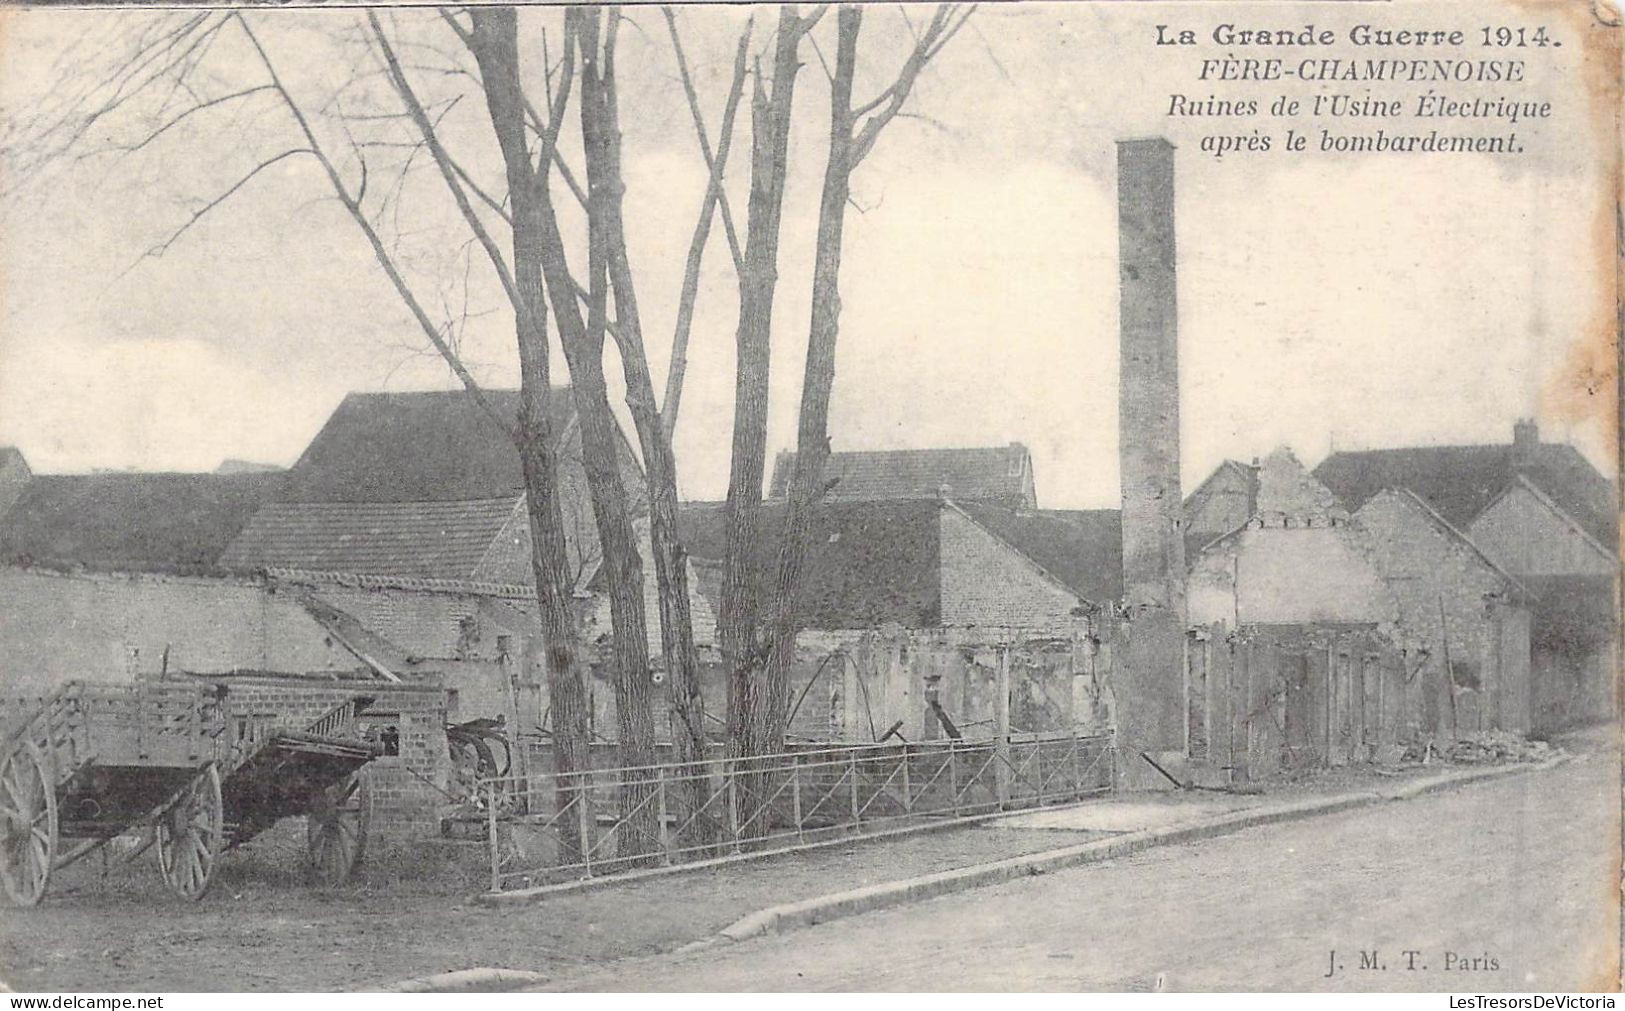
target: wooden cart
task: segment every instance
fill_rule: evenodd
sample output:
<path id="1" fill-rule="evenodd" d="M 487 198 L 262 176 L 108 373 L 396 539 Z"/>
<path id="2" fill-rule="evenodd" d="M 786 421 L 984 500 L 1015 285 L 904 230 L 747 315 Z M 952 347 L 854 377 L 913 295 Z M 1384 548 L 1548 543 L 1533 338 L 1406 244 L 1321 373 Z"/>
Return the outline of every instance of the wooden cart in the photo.
<path id="1" fill-rule="evenodd" d="M 128 831 L 146 831 L 142 849 L 155 843 L 163 878 L 174 892 L 189 899 L 201 898 L 209 886 L 220 855 L 290 815 L 309 815 L 308 848 L 312 864 L 322 881 L 342 882 L 361 855 L 365 840 L 367 803 L 360 768 L 382 751 L 357 733 L 355 715 L 371 699 L 360 695 L 349 697 L 299 733 L 280 728 L 274 719 L 231 717 L 223 703 L 227 689 L 215 682 L 104 684 L 69 682 L 47 698 L 0 713 L 0 884 L 12 902 L 29 907 L 42 899 L 51 874 Z"/>

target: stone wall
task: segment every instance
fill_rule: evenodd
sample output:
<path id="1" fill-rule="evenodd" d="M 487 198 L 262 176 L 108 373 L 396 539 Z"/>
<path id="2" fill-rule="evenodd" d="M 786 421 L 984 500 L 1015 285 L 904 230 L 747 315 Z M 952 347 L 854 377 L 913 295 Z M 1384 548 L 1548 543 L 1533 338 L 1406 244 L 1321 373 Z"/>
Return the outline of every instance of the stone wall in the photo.
<path id="1" fill-rule="evenodd" d="M 1411 657 L 1426 657 L 1420 672 L 1424 683 L 1438 685 L 1440 694 L 1429 702 L 1430 724 L 1449 730 L 1453 712 L 1460 732 L 1473 732 L 1484 726 L 1522 732 L 1529 730 L 1530 703 L 1527 592 L 1493 567 L 1474 547 L 1427 514 L 1427 508 L 1404 491 L 1385 491 L 1371 498 L 1354 519 L 1367 534 L 1398 609 L 1395 640 Z M 1472 692 L 1473 726 L 1461 725 L 1461 705 L 1451 706 L 1448 686 L 1453 681 L 1456 692 Z M 1453 676 L 1447 679 L 1445 659 Z"/>
<path id="2" fill-rule="evenodd" d="M 1230 627 L 1252 624 L 1373 623 L 1391 626 L 1397 612 L 1384 582 L 1358 533 L 1345 523 L 1335 526 L 1286 525 L 1293 520 L 1256 518 L 1246 528 L 1208 547 L 1191 570 L 1189 592 L 1191 624 L 1225 623 Z"/>
<path id="3" fill-rule="evenodd" d="M 361 666 L 355 657 L 334 642 L 292 594 L 279 594 L 258 583 L 231 580 L 115 574 L 65 575 L 38 569 L 0 568 L 0 681 L 8 695 L 46 693 L 66 680 L 123 681 L 164 672 L 225 673 L 235 671 L 278 671 L 283 672 L 352 671 Z"/>
<path id="4" fill-rule="evenodd" d="M 1081 598 L 1020 553 L 998 539 L 954 507 L 940 509 L 940 620 L 942 625 L 1022 628 L 1063 627 L 1074 620 L 1074 612 L 1084 604 Z"/>
<path id="5" fill-rule="evenodd" d="M 1474 541 L 1501 566 L 1516 575 L 1548 576 L 1577 575 L 1611 576 L 1616 572 L 1618 563 L 1607 550 L 1558 513 L 1525 484 L 1515 486 L 1472 521 L 1468 532 Z"/>

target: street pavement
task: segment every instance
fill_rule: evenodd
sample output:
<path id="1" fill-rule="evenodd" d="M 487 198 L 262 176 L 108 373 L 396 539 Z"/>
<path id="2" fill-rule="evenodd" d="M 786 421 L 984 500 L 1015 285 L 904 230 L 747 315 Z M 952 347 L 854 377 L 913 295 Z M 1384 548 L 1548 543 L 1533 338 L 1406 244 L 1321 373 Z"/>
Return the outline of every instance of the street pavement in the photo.
<path id="1" fill-rule="evenodd" d="M 545 989 L 656 991 L 1270 990 L 1293 991 L 1531 991 L 1616 989 L 1619 976 L 1620 759 L 1612 750 L 1592 750 L 1563 765 L 1411 799 L 1240 832 L 785 933 L 681 954 L 625 960 L 554 979 Z"/>

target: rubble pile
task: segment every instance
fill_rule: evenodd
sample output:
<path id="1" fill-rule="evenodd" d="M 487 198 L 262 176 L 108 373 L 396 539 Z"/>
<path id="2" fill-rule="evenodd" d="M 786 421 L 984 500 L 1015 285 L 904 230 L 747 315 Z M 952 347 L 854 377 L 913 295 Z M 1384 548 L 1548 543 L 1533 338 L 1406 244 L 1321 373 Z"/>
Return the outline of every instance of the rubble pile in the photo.
<path id="1" fill-rule="evenodd" d="M 1546 741 L 1528 739 L 1516 734 L 1503 731 L 1487 731 L 1461 738 L 1443 748 L 1442 756 L 1453 763 L 1476 764 L 1543 761 L 1553 755 L 1553 748 Z"/>
<path id="2" fill-rule="evenodd" d="M 1400 762 L 1407 764 L 1426 764 L 1434 760 L 1458 764 L 1496 764 L 1516 762 L 1540 762 L 1552 756 L 1557 750 L 1546 741 L 1526 738 L 1510 732 L 1494 730 L 1464 736 L 1452 741 L 1418 741 L 1405 746 Z"/>

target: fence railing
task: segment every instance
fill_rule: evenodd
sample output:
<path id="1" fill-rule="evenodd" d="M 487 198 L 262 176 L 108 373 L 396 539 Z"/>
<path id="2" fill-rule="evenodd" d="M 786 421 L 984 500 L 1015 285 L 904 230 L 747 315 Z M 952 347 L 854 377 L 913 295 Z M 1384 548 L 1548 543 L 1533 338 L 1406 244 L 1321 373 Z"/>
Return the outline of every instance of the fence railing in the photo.
<path id="1" fill-rule="evenodd" d="M 739 854 L 780 851 L 861 833 L 1079 799 L 1108 792 L 1113 782 L 1112 738 L 1108 735 L 1013 736 L 1005 745 L 994 740 L 894 743 L 809 749 L 749 759 L 716 759 L 702 762 L 483 779 L 478 783 L 487 821 L 492 891 L 500 891 Z"/>

